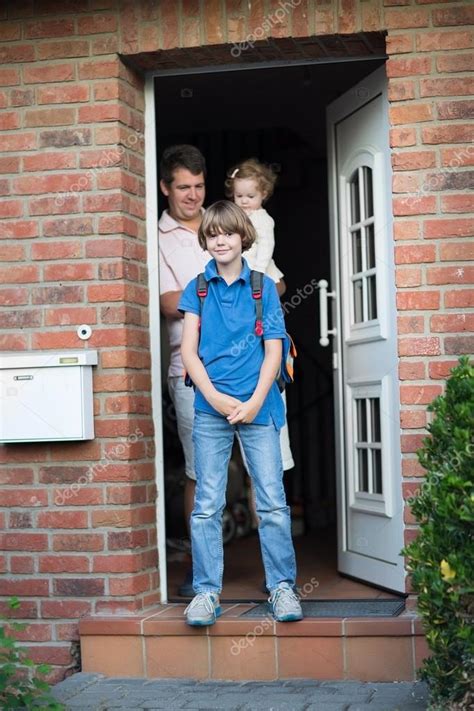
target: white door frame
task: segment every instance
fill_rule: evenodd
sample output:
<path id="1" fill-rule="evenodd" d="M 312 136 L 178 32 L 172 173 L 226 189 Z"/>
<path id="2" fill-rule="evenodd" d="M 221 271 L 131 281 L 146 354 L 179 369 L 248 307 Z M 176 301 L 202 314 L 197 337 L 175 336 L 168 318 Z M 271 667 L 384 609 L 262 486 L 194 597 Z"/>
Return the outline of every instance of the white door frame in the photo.
<path id="1" fill-rule="evenodd" d="M 157 493 L 156 508 L 157 541 L 161 602 L 166 603 L 168 598 L 167 591 L 166 540 L 165 515 L 163 439 L 162 416 L 160 313 L 159 300 L 158 205 L 158 186 L 156 143 L 156 119 L 154 81 L 155 77 L 167 76 L 226 72 L 319 64 L 331 64 L 364 61 L 379 61 L 387 58 L 385 54 L 384 55 L 356 58 L 329 58 L 322 60 L 293 60 L 269 62 L 252 62 L 244 64 L 232 64 L 204 67 L 155 71 L 146 74 L 144 91 L 145 105 L 145 155 L 147 260 L 149 297 L 151 370 L 152 387 L 151 391 L 155 446 L 155 464 Z"/>

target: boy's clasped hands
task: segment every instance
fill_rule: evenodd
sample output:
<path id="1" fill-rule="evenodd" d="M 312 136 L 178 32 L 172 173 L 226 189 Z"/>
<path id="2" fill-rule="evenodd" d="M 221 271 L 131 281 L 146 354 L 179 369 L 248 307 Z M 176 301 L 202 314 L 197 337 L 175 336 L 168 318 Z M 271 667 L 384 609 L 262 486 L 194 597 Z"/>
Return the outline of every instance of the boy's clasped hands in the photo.
<path id="1" fill-rule="evenodd" d="M 262 405 L 262 402 L 258 401 L 252 397 L 248 400 L 243 402 L 232 396 L 216 391 L 209 399 L 210 404 L 219 412 L 226 417 L 230 424 L 234 425 L 240 423 L 248 424 L 252 422 L 256 416 Z"/>

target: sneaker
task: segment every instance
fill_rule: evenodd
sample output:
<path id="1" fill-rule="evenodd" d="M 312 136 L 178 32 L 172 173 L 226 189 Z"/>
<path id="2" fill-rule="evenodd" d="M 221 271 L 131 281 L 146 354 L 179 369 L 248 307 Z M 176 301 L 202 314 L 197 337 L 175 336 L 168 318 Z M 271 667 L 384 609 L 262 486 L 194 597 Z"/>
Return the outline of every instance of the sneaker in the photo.
<path id="1" fill-rule="evenodd" d="M 276 621 L 281 622 L 297 621 L 303 619 L 303 614 L 300 602 L 292 587 L 283 583 L 273 590 L 268 600 L 271 605 L 273 615 Z"/>
<path id="2" fill-rule="evenodd" d="M 193 580 L 193 571 L 191 566 L 186 572 L 185 577 L 182 584 L 178 587 L 178 595 L 185 597 L 194 597 Z"/>
<path id="3" fill-rule="evenodd" d="M 197 594 L 186 608 L 184 612 L 187 624 L 194 626 L 203 626 L 215 624 L 216 619 L 221 613 L 221 609 L 219 601 L 219 596 L 215 593 L 207 592 Z"/>

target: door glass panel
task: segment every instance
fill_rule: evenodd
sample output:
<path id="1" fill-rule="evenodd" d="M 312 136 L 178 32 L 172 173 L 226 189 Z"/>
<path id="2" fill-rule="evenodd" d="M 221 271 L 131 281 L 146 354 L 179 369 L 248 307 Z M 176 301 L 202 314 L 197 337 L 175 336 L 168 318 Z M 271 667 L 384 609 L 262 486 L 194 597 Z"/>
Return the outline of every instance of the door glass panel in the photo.
<path id="1" fill-rule="evenodd" d="M 363 176 L 364 212 L 364 219 L 366 219 L 373 216 L 373 190 L 372 173 L 372 169 L 367 166 L 363 166 L 362 170 Z"/>
<path id="2" fill-rule="evenodd" d="M 368 316 L 368 320 L 375 319 L 377 318 L 377 312 L 376 289 L 376 275 L 372 275 L 367 278 L 367 294 Z"/>
<path id="3" fill-rule="evenodd" d="M 361 232 L 362 231 L 358 230 L 352 233 L 352 241 L 353 263 L 353 273 L 356 274 L 362 271 L 362 251 L 361 236 Z"/>
<path id="4" fill-rule="evenodd" d="M 368 472 L 368 449 L 358 449 L 358 471 L 359 475 L 358 480 L 358 490 L 361 492 L 368 492 L 369 490 L 368 483 L 369 479 Z"/>
<path id="5" fill-rule="evenodd" d="M 366 255 L 367 269 L 375 268 L 375 246 L 374 227 L 374 223 L 368 225 L 366 229 Z"/>
<path id="6" fill-rule="evenodd" d="M 360 209 L 359 186 L 359 174 L 357 169 L 353 174 L 350 180 L 350 192 L 351 214 L 351 225 L 360 221 Z"/>
<path id="7" fill-rule="evenodd" d="M 370 398 L 371 429 L 371 441 L 374 442 L 380 443 L 381 439 L 380 414 L 380 402 L 379 398 Z"/>
<path id="8" fill-rule="evenodd" d="M 373 485 L 373 493 L 379 494 L 383 494 L 382 487 L 382 476 L 381 453 L 381 449 L 372 449 L 372 463 Z"/>
<path id="9" fill-rule="evenodd" d="M 359 323 L 363 321 L 363 283 L 362 278 L 353 282 L 354 313 L 354 322 Z"/>
<path id="10" fill-rule="evenodd" d="M 366 406 L 366 400 L 362 398 L 356 399 L 357 417 L 357 443 L 367 443 L 367 429 Z"/>

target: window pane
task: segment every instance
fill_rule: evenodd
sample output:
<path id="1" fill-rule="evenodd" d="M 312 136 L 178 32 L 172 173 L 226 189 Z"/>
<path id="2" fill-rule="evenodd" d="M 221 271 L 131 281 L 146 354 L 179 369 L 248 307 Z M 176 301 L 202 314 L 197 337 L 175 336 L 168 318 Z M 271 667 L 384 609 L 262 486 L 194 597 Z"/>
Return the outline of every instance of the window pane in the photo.
<path id="1" fill-rule="evenodd" d="M 360 221 L 360 213 L 359 190 L 359 177 L 358 170 L 356 170 L 350 180 L 350 191 L 351 213 L 351 225 Z"/>
<path id="2" fill-rule="evenodd" d="M 379 398 L 370 398 L 370 404 L 371 426 L 371 435 L 372 433 L 371 441 L 379 443 L 381 442 L 381 436 L 380 413 L 380 402 Z"/>
<path id="3" fill-rule="evenodd" d="M 377 313 L 376 290 L 376 275 L 372 275 L 367 278 L 367 284 L 368 290 L 367 294 L 368 306 L 368 320 L 375 319 L 377 318 Z"/>
<path id="4" fill-rule="evenodd" d="M 366 407 L 366 400 L 361 398 L 356 398 L 357 420 L 357 442 L 361 443 L 363 442 L 367 442 L 367 430 Z"/>
<path id="5" fill-rule="evenodd" d="M 363 174 L 363 181 L 364 203 L 364 207 L 365 213 L 364 218 L 366 219 L 373 216 L 373 197 L 372 174 L 372 168 L 365 166 L 362 168 Z"/>
<path id="6" fill-rule="evenodd" d="M 363 321 L 363 299 L 362 288 L 363 290 L 362 279 L 354 281 L 353 284 L 354 312 L 354 322 L 359 323 Z"/>
<path id="7" fill-rule="evenodd" d="M 382 494 L 382 475 L 381 454 L 381 450 L 377 449 L 374 449 L 371 451 L 372 455 L 372 462 L 373 484 L 373 493 Z"/>
<path id="8" fill-rule="evenodd" d="M 367 226 L 366 231 L 366 253 L 367 269 L 375 268 L 375 249 L 374 228 L 374 224 L 372 224 Z"/>
<path id="9" fill-rule="evenodd" d="M 368 449 L 357 449 L 358 457 L 358 490 L 362 492 L 368 492 Z"/>
<path id="10" fill-rule="evenodd" d="M 352 242 L 353 270 L 353 274 L 356 274 L 362 271 L 362 255 L 361 236 L 361 232 L 362 231 L 358 230 L 352 234 Z"/>

